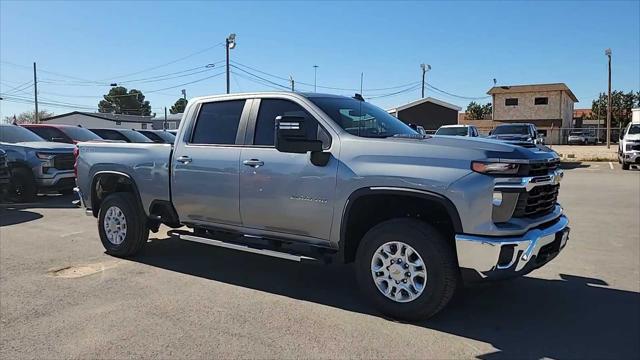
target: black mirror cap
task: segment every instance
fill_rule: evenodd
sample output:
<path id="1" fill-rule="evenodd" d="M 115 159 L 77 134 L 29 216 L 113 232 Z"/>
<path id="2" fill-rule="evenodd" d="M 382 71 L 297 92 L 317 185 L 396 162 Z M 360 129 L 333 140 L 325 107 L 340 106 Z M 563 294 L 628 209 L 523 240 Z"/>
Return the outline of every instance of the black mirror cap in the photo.
<path id="1" fill-rule="evenodd" d="M 323 146 L 321 140 L 310 140 L 306 138 L 306 118 L 298 116 L 277 116 L 275 123 L 275 146 L 278 151 L 288 153 L 301 153 L 322 151 Z"/>

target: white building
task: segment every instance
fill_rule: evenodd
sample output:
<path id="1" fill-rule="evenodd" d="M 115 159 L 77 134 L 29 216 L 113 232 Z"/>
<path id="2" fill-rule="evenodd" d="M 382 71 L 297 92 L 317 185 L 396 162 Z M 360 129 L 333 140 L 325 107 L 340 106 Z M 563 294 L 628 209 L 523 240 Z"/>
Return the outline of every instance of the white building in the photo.
<path id="1" fill-rule="evenodd" d="M 129 115 L 105 113 L 83 112 L 75 111 L 68 113 L 62 114 L 42 119 L 43 123 L 70 125 L 77 126 L 81 126 L 85 128 L 117 128 L 140 129 L 152 129 L 153 125 L 152 116 Z"/>

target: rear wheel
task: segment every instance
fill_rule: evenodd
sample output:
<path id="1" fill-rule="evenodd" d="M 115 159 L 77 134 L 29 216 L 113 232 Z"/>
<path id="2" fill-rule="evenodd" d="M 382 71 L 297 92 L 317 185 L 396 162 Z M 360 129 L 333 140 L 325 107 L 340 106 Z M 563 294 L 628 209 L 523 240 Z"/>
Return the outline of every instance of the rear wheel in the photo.
<path id="1" fill-rule="evenodd" d="M 19 167 L 11 169 L 11 175 L 10 184 L 7 197 L 10 201 L 17 202 L 30 202 L 34 200 L 37 194 L 37 187 L 31 171 L 28 169 Z"/>
<path id="2" fill-rule="evenodd" d="M 381 312 L 394 318 L 410 321 L 425 319 L 434 315 L 446 305 L 454 294 L 458 280 L 458 269 L 452 246 L 446 241 L 445 237 L 429 224 L 413 219 L 394 219 L 378 224 L 366 233 L 358 248 L 356 259 L 356 268 L 359 285 L 366 298 L 370 300 Z"/>
<path id="3" fill-rule="evenodd" d="M 103 245 L 107 252 L 112 255 L 122 257 L 132 256 L 139 252 L 148 239 L 149 233 L 146 216 L 140 207 L 136 198 L 130 193 L 119 192 L 111 194 L 101 203 L 98 221 L 99 234 Z"/>

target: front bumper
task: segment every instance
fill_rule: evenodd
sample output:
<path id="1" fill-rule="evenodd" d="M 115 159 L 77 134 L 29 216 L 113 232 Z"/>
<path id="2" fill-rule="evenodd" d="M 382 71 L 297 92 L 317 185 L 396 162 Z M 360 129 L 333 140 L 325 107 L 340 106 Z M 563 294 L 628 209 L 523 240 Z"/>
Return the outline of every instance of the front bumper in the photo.
<path id="1" fill-rule="evenodd" d="M 66 171 L 58 171 L 53 174 L 44 174 L 40 177 L 36 177 L 36 182 L 39 188 L 54 189 L 72 189 L 75 185 L 75 175 L 73 171 L 74 170 Z"/>
<path id="2" fill-rule="evenodd" d="M 640 164 L 640 151 L 629 151 L 623 153 L 623 159 L 625 163 L 631 163 Z"/>
<path id="3" fill-rule="evenodd" d="M 455 235 L 458 262 L 465 280 L 469 282 L 478 280 L 506 278 L 523 275 L 542 266 L 557 256 L 566 244 L 569 234 L 569 222 L 566 216 L 562 215 L 557 219 L 547 225 L 532 229 L 520 236 L 500 237 L 480 236 L 461 234 Z"/>

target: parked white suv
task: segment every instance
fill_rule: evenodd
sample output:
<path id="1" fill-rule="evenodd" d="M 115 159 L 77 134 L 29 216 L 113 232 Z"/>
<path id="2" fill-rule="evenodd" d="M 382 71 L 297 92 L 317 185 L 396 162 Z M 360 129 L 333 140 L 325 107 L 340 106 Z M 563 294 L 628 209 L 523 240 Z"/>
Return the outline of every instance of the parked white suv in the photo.
<path id="1" fill-rule="evenodd" d="M 631 164 L 640 165 L 640 123 L 629 123 L 621 133 L 620 136 L 618 155 L 619 162 L 624 170 L 628 170 Z"/>
<path id="2" fill-rule="evenodd" d="M 441 127 L 436 131 L 435 135 L 456 136 L 478 137 L 479 133 L 476 127 L 471 125 L 446 125 Z"/>

